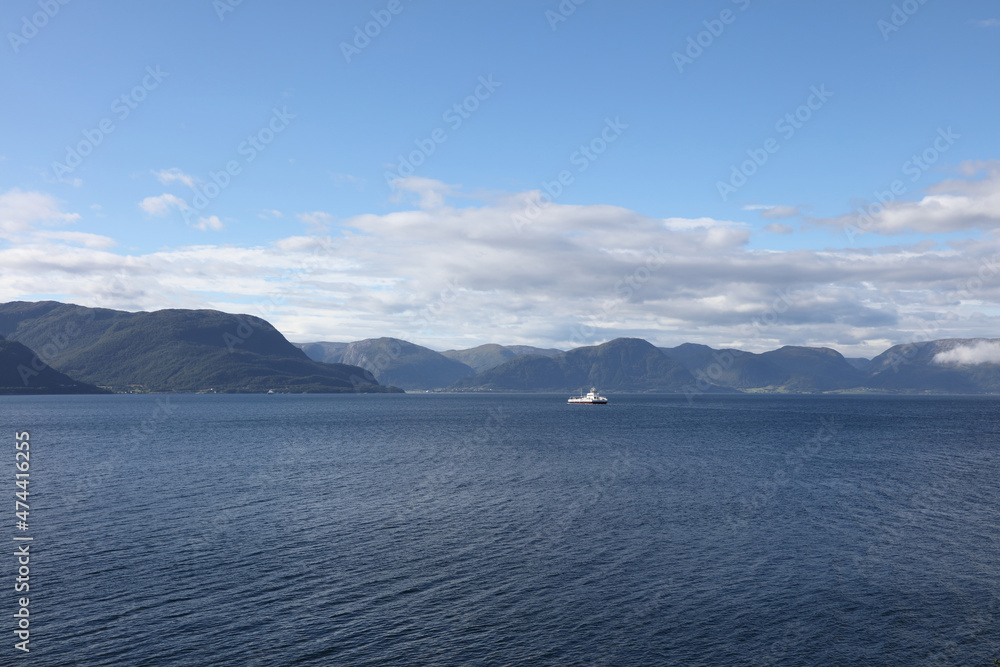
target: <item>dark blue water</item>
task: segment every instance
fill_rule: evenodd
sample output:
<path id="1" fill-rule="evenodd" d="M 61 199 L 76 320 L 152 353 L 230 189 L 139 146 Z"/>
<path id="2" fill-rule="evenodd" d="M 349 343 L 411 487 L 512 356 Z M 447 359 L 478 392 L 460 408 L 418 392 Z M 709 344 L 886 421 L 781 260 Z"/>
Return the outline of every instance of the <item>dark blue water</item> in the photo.
<path id="1" fill-rule="evenodd" d="M 835 398 L 737 397 L 706 398 L 613 396 L 608 407 L 568 406 L 562 396 L 445 395 L 329 396 L 0 397 L 0 427 L 10 442 L 0 463 L 9 508 L 5 541 L 13 545 L 13 431 L 31 431 L 31 654 L 13 650 L 15 557 L 3 556 L 0 605 L 4 617 L 0 664 L 47 665 L 537 665 L 992 665 L 1000 650 L 1000 400 L 992 398 Z"/>

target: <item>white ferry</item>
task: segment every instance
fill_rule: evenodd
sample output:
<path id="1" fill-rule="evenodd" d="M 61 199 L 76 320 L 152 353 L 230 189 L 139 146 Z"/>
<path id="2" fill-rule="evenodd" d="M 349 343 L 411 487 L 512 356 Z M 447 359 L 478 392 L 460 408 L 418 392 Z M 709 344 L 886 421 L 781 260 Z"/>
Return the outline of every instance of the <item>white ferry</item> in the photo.
<path id="1" fill-rule="evenodd" d="M 604 405 L 608 403 L 608 398 L 599 395 L 596 389 L 592 387 L 589 393 L 576 397 L 572 397 L 568 399 L 568 404 Z"/>

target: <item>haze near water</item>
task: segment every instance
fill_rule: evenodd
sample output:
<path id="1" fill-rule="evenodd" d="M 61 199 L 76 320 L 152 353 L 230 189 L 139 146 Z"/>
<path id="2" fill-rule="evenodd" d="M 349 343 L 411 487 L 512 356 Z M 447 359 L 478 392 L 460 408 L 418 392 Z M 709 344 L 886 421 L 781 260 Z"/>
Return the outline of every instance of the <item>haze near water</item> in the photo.
<path id="1" fill-rule="evenodd" d="M 997 398 L 731 397 L 612 396 L 608 407 L 567 406 L 563 395 L 141 396 L 3 397 L 3 428 L 32 432 L 32 651 L 24 665 L 382 665 L 386 664 L 573 665 L 990 665 L 1000 654 L 998 402 Z"/>

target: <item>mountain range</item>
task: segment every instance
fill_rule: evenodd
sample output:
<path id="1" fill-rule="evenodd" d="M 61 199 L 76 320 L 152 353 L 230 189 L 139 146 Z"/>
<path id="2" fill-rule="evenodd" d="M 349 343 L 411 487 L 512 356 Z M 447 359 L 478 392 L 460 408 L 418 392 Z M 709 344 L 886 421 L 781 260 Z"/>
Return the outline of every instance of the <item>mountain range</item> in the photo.
<path id="1" fill-rule="evenodd" d="M 313 360 L 329 363 L 343 363 L 361 367 L 371 372 L 380 382 L 394 385 L 406 390 L 439 388 L 449 386 L 461 378 L 476 373 L 468 366 L 425 347 L 394 338 L 379 338 L 346 343 L 316 343 L 300 346 Z"/>
<path id="2" fill-rule="evenodd" d="M 926 392 L 975 394 L 982 393 L 1000 393 L 1000 339 L 977 338 L 973 339 L 946 339 L 897 345 L 871 360 L 868 368 L 869 374 L 866 384 L 874 390 L 905 392 L 917 387 Z"/>
<path id="3" fill-rule="evenodd" d="M 442 352 L 443 356 L 462 362 L 471 368 L 474 372 L 479 373 L 495 367 L 518 356 L 533 355 L 552 357 L 562 354 L 563 350 L 553 349 L 547 349 L 521 345 L 507 346 L 495 344 L 487 344 L 464 350 L 450 350 Z"/>
<path id="4" fill-rule="evenodd" d="M 471 349 L 439 352 L 396 338 L 377 338 L 348 343 L 322 342 L 299 344 L 300 348 L 313 360 L 329 363 L 343 363 L 356 365 L 371 371 L 380 382 L 397 386 L 406 390 L 424 390 L 444 388 L 522 355 L 533 354 L 544 356 L 555 356 L 561 354 L 561 350 L 536 348 L 528 346 L 504 346 L 493 344 L 482 345 Z"/>
<path id="5" fill-rule="evenodd" d="M 698 384 L 712 384 L 741 390 L 774 391 L 809 393 L 849 389 L 864 385 L 865 373 L 836 351 L 829 348 L 816 348 L 788 346 L 773 351 L 757 354 L 734 349 L 715 350 L 707 346 L 688 343 L 674 348 L 662 348 L 663 352 L 680 363 L 694 375 Z"/>
<path id="6" fill-rule="evenodd" d="M 612 391 L 698 394 L 726 392 L 779 393 L 883 392 L 888 393 L 948 393 L 971 394 L 1000 393 L 1000 339 L 952 339 L 896 345 L 874 359 L 846 358 L 834 349 L 788 346 L 759 354 L 735 349 L 714 349 L 704 345 L 688 343 L 672 348 L 657 348 L 642 339 L 621 338 L 600 345 L 581 348 L 550 357 L 535 355 L 519 356 L 455 383 L 452 390 L 507 391 L 571 391 L 591 386 Z"/>
<path id="7" fill-rule="evenodd" d="M 1000 339 L 948 339 L 896 345 L 871 360 L 845 357 L 834 349 L 792 346 L 761 353 L 715 348 L 692 343 L 661 349 L 642 339 L 624 338 L 571 350 L 490 344 L 462 350 L 437 351 L 395 338 L 376 338 L 350 342 L 291 343 L 263 318 L 204 310 L 166 310 L 137 313 L 45 301 L 0 304 L 0 393 L 76 393 L 105 391 L 328 392 L 385 392 L 407 390 L 573 392 L 593 386 L 608 392 L 720 393 L 731 392 L 796 393 L 854 392 L 1000 394 Z"/>
<path id="8" fill-rule="evenodd" d="M 681 392 L 685 386 L 694 384 L 694 376 L 679 363 L 645 340 L 629 338 L 620 338 L 604 344 L 579 348 L 553 356 L 535 355 L 518 356 L 472 377 L 461 380 L 453 386 L 457 389 L 536 391 L 568 391 L 594 386 L 610 391 Z"/>
<path id="9" fill-rule="evenodd" d="M 380 385 L 370 373 L 358 367 L 344 364 L 324 364 L 312 360 L 266 321 L 249 315 L 234 315 L 208 310 L 166 310 L 134 313 L 85 307 L 51 301 L 34 303 L 14 302 L 0 305 L 0 334 L 33 350 L 32 357 L 36 366 L 47 366 L 76 380 L 116 391 L 313 392 L 379 392 L 400 390 Z M 8 372 L 12 361 L 4 361 Z"/>

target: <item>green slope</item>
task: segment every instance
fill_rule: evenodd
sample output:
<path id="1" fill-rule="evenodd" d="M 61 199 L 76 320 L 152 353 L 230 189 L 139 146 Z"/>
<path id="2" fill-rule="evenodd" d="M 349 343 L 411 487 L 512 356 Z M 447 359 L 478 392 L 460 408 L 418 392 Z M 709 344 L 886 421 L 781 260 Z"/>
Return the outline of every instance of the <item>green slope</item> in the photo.
<path id="1" fill-rule="evenodd" d="M 664 352 L 679 362 L 701 380 L 741 391 L 757 391 L 791 393 L 810 393 L 857 388 L 864 384 L 865 373 L 833 349 L 789 346 L 759 354 L 733 349 L 717 350 L 704 345 L 686 343 L 674 348 L 664 348 Z"/>
<path id="2" fill-rule="evenodd" d="M 806 393 L 856 388 L 864 384 L 865 374 L 850 363 L 838 352 L 829 348 L 818 348 L 794 346 L 786 346 L 779 349 L 760 354 L 761 358 L 770 362 L 786 373 L 787 377 L 782 384 L 782 390 Z"/>
<path id="3" fill-rule="evenodd" d="M 896 345 L 873 359 L 867 367 L 870 375 L 867 381 L 868 386 L 881 390 L 911 393 L 957 393 L 961 394 L 1000 393 L 1000 364 L 994 363 L 959 364 L 938 362 L 938 355 L 960 348 L 982 345 L 1000 346 L 1000 339 L 945 339 Z"/>
<path id="4" fill-rule="evenodd" d="M 54 368 L 85 381 L 119 390 L 253 392 L 267 391 L 318 392 L 388 391 L 363 369 L 343 364 L 326 364 L 312 361 L 265 320 L 247 315 L 238 316 L 209 310 L 169 310 L 129 313 L 47 302 L 43 304 L 0 304 L 0 325 L 11 337 L 39 350 Z"/>
<path id="5" fill-rule="evenodd" d="M 785 385 L 789 378 L 789 374 L 771 361 L 756 354 L 734 349 L 725 349 L 717 350 L 705 345 L 686 343 L 674 348 L 662 348 L 666 354 L 680 363 L 703 383 L 708 383 L 741 390 Z"/>
<path id="6" fill-rule="evenodd" d="M 389 384 L 406 389 L 438 389 L 450 386 L 459 379 L 473 375 L 475 370 L 464 364 L 446 357 L 440 353 L 409 342 L 393 338 L 379 338 L 352 342 L 330 357 L 340 362 L 354 365 L 367 369 L 383 384 Z"/>
<path id="7" fill-rule="evenodd" d="M 477 373 L 496 367 L 519 355 L 503 346 L 496 344 L 486 344 L 477 347 L 461 350 L 448 350 L 440 353 L 444 356 L 470 367 Z"/>
<path id="8" fill-rule="evenodd" d="M 15 394 L 83 394 L 106 393 L 106 391 L 95 386 L 75 380 L 45 364 L 32 350 L 18 342 L 6 340 L 0 337 L 0 394 L 6 395 Z"/>

